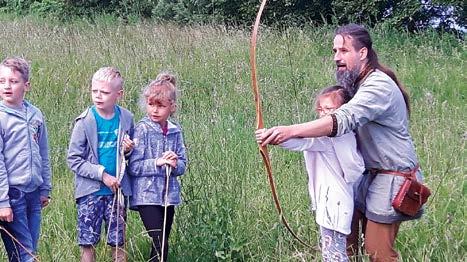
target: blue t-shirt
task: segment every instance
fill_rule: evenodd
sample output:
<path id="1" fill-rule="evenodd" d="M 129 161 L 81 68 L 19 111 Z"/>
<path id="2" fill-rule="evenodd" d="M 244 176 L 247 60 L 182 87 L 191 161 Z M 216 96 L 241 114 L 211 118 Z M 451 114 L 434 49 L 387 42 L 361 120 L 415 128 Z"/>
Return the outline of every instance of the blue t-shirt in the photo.
<path id="1" fill-rule="evenodd" d="M 98 159 L 99 163 L 105 167 L 105 172 L 115 177 L 116 175 L 116 161 L 118 149 L 117 148 L 118 133 L 119 127 L 119 119 L 120 113 L 118 107 L 115 107 L 115 113 L 113 119 L 106 119 L 100 116 L 96 110 L 95 106 L 92 107 L 92 112 L 96 120 L 98 140 Z M 109 188 L 101 181 L 101 186 L 99 191 L 95 192 L 94 195 L 111 195 L 113 194 L 110 188 Z"/>

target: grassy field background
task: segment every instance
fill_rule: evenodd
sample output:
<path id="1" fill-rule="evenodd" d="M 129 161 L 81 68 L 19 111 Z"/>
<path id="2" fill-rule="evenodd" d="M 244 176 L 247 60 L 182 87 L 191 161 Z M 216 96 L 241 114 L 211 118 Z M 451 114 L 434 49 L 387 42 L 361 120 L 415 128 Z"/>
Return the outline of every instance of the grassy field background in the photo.
<path id="1" fill-rule="evenodd" d="M 317 254 L 296 242 L 280 223 L 274 208 L 263 165 L 254 140 L 255 112 L 250 82 L 249 53 L 249 31 L 210 26 L 181 28 L 176 26 L 147 24 L 121 25 L 104 20 L 96 24 L 77 23 L 65 25 L 46 23 L 31 19 L 9 20 L 2 18 L 0 22 L 1 57 L 20 55 L 32 61 L 32 90 L 26 98 L 43 110 L 47 118 L 53 174 L 52 204 L 44 210 L 39 252 L 42 261 L 79 261 L 79 249 L 76 243 L 76 210 L 73 197 L 73 175 L 66 166 L 66 152 L 74 118 L 90 104 L 89 81 L 93 73 L 101 66 L 111 65 L 119 67 L 125 79 L 125 97 L 121 104 L 135 113 L 137 121 L 143 115 L 137 104 L 140 90 L 162 70 L 169 70 L 178 76 L 181 93 L 177 120 L 183 125 L 189 160 L 189 169 L 182 179 L 184 204 L 177 209 L 170 244 L 170 261 L 315 261 Z M 466 256 L 466 194 L 465 143 L 467 139 L 466 114 L 466 44 L 446 34 L 425 33 L 410 35 L 380 28 L 372 31 L 376 49 L 382 62 L 392 67 L 410 92 L 412 100 L 411 130 L 427 183 L 434 193 L 429 201 L 426 214 L 421 220 L 402 224 L 396 246 L 405 261 L 463 261 Z M 258 46 L 258 70 L 266 126 L 295 123 L 313 119 L 311 101 L 316 90 L 334 83 L 331 46 L 333 34 L 332 27 L 317 29 L 290 29 L 279 31 L 261 28 Z M 314 217 L 310 212 L 302 154 L 270 147 L 274 175 L 285 214 L 294 230 L 309 243 L 316 244 L 318 239 Z M 127 239 L 128 261 L 146 261 L 150 242 L 137 213 L 129 212 Z M 109 250 L 102 242 L 97 249 L 98 261 L 110 261 Z M 4 250 L 0 247 L 0 260 L 6 261 Z"/>

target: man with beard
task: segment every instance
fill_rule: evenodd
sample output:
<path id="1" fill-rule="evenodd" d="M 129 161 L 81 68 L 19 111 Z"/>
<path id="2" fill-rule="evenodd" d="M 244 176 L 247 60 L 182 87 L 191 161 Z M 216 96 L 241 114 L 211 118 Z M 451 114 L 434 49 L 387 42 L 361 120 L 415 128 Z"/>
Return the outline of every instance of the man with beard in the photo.
<path id="1" fill-rule="evenodd" d="M 420 218 L 424 210 L 421 210 L 414 216 L 405 215 L 395 210 L 391 205 L 392 201 L 399 190 L 405 178 L 401 176 L 387 174 L 391 172 L 410 172 L 415 173 L 418 180 L 422 179 L 413 142 L 409 133 L 408 120 L 410 111 L 408 94 L 395 76 L 394 72 L 380 64 L 372 45 L 372 41 L 368 31 L 363 27 L 354 23 L 337 28 L 333 43 L 334 59 L 336 66 L 336 80 L 346 88 L 353 97 L 348 103 L 343 105 L 331 115 L 310 122 L 286 126 L 277 126 L 269 129 L 256 131 L 256 140 L 263 145 L 272 144 L 276 145 L 294 137 L 340 136 L 351 131 L 356 131 L 357 143 L 365 162 L 366 171 L 356 191 L 354 218 L 352 232 L 348 237 L 348 245 L 349 255 L 353 255 L 358 246 L 359 222 L 362 222 L 362 230 L 365 235 L 365 250 L 369 254 L 371 261 L 397 261 L 399 256 L 394 247 L 396 237 L 401 222 Z"/>

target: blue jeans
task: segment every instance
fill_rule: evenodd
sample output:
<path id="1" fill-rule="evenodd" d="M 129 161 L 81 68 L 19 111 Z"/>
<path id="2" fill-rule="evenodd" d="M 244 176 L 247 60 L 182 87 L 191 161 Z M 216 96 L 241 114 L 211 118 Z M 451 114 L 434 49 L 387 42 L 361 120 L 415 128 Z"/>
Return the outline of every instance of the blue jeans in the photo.
<path id="1" fill-rule="evenodd" d="M 37 250 L 37 245 L 40 233 L 41 212 L 40 191 L 38 190 L 28 193 L 23 192 L 15 188 L 10 188 L 9 192 L 10 204 L 13 211 L 13 222 L 0 222 L 1 225 L 21 243 L 20 245 L 1 229 L 0 231 L 10 262 L 14 262 L 18 261 L 25 262 L 34 261 L 33 257 L 29 254 L 31 253 L 35 255 Z"/>

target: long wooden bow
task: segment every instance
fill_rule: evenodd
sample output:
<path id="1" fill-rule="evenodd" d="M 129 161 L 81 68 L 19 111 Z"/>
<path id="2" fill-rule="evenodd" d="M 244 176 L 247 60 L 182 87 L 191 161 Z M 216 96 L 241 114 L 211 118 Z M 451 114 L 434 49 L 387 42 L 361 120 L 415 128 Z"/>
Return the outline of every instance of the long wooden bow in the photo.
<path id="1" fill-rule="evenodd" d="M 259 10 L 257 14 L 251 37 L 250 48 L 250 60 L 251 70 L 252 86 L 254 94 L 255 103 L 256 107 L 256 128 L 260 129 L 264 128 L 263 118 L 262 111 L 260 95 L 257 81 L 256 64 L 256 49 L 257 35 L 262 13 L 267 1 L 268 0 L 262 0 Z M 263 161 L 267 171 L 268 179 L 276 209 L 279 215 L 282 222 L 286 228 L 292 235 L 292 236 L 302 244 L 312 249 L 316 249 L 315 248 L 306 243 L 298 237 L 298 236 L 291 228 L 283 213 L 277 193 L 275 184 L 274 179 L 272 173 L 271 163 L 268 152 L 267 147 L 259 144 L 259 150 L 261 154 Z"/>

